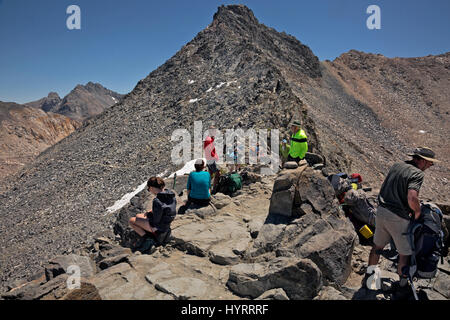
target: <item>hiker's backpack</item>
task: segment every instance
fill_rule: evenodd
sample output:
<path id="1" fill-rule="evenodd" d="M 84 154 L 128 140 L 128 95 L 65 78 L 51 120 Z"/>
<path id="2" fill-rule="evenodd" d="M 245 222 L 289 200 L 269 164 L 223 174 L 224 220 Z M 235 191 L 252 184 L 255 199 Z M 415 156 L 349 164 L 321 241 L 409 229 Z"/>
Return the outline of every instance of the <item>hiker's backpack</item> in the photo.
<path id="1" fill-rule="evenodd" d="M 218 192 L 224 193 L 225 194 L 230 195 L 237 191 L 238 190 L 242 189 L 242 179 L 239 173 L 227 173 L 227 174 L 220 176 L 219 182 L 218 185 Z"/>
<path id="2" fill-rule="evenodd" d="M 437 271 L 439 260 L 443 263 L 443 254 L 444 250 L 442 224 L 443 215 L 440 209 L 434 203 L 424 202 L 421 206 L 421 216 L 417 222 L 411 224 L 408 232 L 409 240 L 413 250 L 413 254 L 411 256 L 410 271 L 410 275 L 421 278 L 430 279 L 434 277 Z"/>
<path id="3" fill-rule="evenodd" d="M 352 216 L 359 221 L 370 226 L 375 227 L 376 205 L 375 201 L 367 196 L 367 194 L 361 189 L 355 190 L 351 189 L 344 193 L 343 203 L 348 206 Z"/>

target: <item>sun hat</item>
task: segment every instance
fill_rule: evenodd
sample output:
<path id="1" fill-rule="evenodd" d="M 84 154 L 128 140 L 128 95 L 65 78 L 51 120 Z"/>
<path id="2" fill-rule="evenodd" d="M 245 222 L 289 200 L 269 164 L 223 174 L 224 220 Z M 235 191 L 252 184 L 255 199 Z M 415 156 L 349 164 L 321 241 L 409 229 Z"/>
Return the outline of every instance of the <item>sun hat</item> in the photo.
<path id="1" fill-rule="evenodd" d="M 440 162 L 439 160 L 435 159 L 435 154 L 430 148 L 422 147 L 419 147 L 415 148 L 412 154 L 408 154 L 408 156 L 417 156 L 429 161 L 434 162 Z"/>
<path id="2" fill-rule="evenodd" d="M 204 163 L 203 159 L 199 158 L 201 159 L 197 159 L 195 162 L 195 165 L 204 165 Z"/>
<path id="3" fill-rule="evenodd" d="M 290 124 L 292 126 L 296 126 L 300 127 L 301 126 L 301 122 L 297 120 L 293 120 Z"/>

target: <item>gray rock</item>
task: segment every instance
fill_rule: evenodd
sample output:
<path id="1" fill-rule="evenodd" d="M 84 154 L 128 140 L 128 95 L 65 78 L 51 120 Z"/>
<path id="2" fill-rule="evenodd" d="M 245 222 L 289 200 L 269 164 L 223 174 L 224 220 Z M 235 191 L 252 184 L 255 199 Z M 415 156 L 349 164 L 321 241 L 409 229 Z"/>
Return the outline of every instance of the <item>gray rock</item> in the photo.
<path id="1" fill-rule="evenodd" d="M 298 168 L 298 163 L 294 161 L 289 161 L 291 162 L 286 162 L 284 165 L 284 169 L 294 169 Z"/>
<path id="2" fill-rule="evenodd" d="M 45 265 L 45 271 L 46 279 L 49 280 L 54 278 L 62 274 L 67 272 L 69 266 L 77 266 L 80 268 L 81 276 L 87 278 L 95 274 L 96 270 L 94 262 L 86 256 L 80 256 L 73 254 L 65 256 L 59 256 L 52 259 Z"/>
<path id="3" fill-rule="evenodd" d="M 115 246 L 109 247 L 109 246 L 104 249 L 103 251 L 100 247 L 99 259 L 102 260 L 119 256 L 127 255 L 131 255 L 132 252 L 130 248 L 126 248 L 119 246 Z"/>
<path id="4" fill-rule="evenodd" d="M 352 254 L 353 248 L 358 238 L 351 223 L 344 216 L 339 209 L 338 204 L 335 200 L 334 191 L 326 178 L 316 171 L 308 167 L 304 167 L 289 171 L 282 171 L 275 181 L 270 206 L 269 214 L 263 226 L 249 251 L 250 256 L 259 260 L 258 255 L 274 252 L 278 256 L 296 258 L 306 258 L 311 260 L 320 268 L 326 284 L 331 283 L 342 285 L 350 275 Z M 284 222 L 281 214 L 274 214 L 274 208 L 285 206 L 285 213 L 291 204 L 293 216 L 289 217 L 284 216 Z M 283 192 L 290 195 L 285 197 L 276 197 Z M 301 217 L 293 220 L 295 216 Z"/>
<path id="5" fill-rule="evenodd" d="M 269 211 L 272 214 L 276 214 L 283 215 L 288 217 L 292 217 L 292 211 L 295 193 L 295 188 L 293 185 L 290 189 L 286 190 L 279 191 L 272 194 L 270 206 Z"/>
<path id="6" fill-rule="evenodd" d="M 174 240 L 175 246 L 192 254 L 202 257 L 210 257 L 211 261 L 220 264 L 234 264 L 239 262 L 240 256 L 247 248 L 251 240 L 250 235 L 244 223 L 230 217 L 223 217 L 218 216 L 209 218 L 207 221 L 195 221 L 178 226 L 171 232 Z"/>
<path id="7" fill-rule="evenodd" d="M 302 257 L 308 258 L 315 262 L 322 272 L 324 277 L 328 281 L 339 284 L 343 284 L 347 279 L 351 271 L 351 259 L 356 237 L 354 233 L 342 234 L 334 231 L 332 232 L 321 233 L 311 238 L 300 247 L 299 252 Z"/>
<path id="8" fill-rule="evenodd" d="M 3 299 L 8 300 L 54 300 L 70 298 L 69 294 L 76 290 L 85 290 L 89 287 L 93 290 L 90 290 L 91 293 L 90 298 L 94 299 L 98 298 L 98 295 L 90 283 L 84 278 L 80 278 L 80 289 L 69 289 L 67 281 L 68 283 L 69 274 L 62 274 L 46 282 L 33 281 L 22 286 L 14 289 L 2 296 Z"/>
<path id="9" fill-rule="evenodd" d="M 321 155 L 309 152 L 308 151 L 305 155 L 305 159 L 311 167 L 317 164 L 324 164 L 325 162 L 323 156 L 321 156 Z"/>
<path id="10" fill-rule="evenodd" d="M 264 224 L 261 228 L 256 239 L 255 240 L 253 246 L 258 252 L 263 253 L 261 252 L 271 251 L 275 249 L 281 240 L 283 236 L 283 231 L 287 226 L 283 224 Z"/>
<path id="11" fill-rule="evenodd" d="M 276 289 L 272 289 L 265 292 L 262 295 L 255 299 L 256 300 L 289 300 L 289 298 L 282 288 L 277 288 Z"/>
<path id="12" fill-rule="evenodd" d="M 145 280 L 145 276 L 140 274 L 127 263 L 120 263 L 100 272 L 90 279 L 92 284 L 98 289 L 99 294 L 103 300 L 138 300 L 157 299 L 158 291 L 150 283 Z"/>
<path id="13" fill-rule="evenodd" d="M 313 299 L 315 300 L 348 300 L 341 292 L 334 288 L 329 286 L 324 286 L 318 296 Z"/>
<path id="14" fill-rule="evenodd" d="M 211 201 L 213 204 L 217 209 L 221 209 L 230 204 L 231 202 L 231 197 L 227 195 L 221 193 L 217 193 L 211 197 Z"/>
<path id="15" fill-rule="evenodd" d="M 195 205 L 191 205 L 188 210 L 184 211 L 186 215 L 190 214 L 194 214 L 204 219 L 207 217 L 215 215 L 217 212 L 217 210 L 214 205 L 210 204 L 210 205 L 203 207 L 196 207 Z"/>
<path id="16" fill-rule="evenodd" d="M 444 296 L 448 299 L 450 299 L 450 276 L 442 272 L 438 272 L 438 274 L 432 288 L 440 294 Z"/>
<path id="17" fill-rule="evenodd" d="M 301 203 L 309 203 L 317 213 L 318 212 L 328 213 L 329 209 L 334 207 L 335 199 L 334 191 L 331 185 L 326 178 L 322 176 L 323 175 L 316 171 L 310 168 L 307 168 L 300 177 L 298 181 L 298 188 L 299 196 Z"/>
<path id="18" fill-rule="evenodd" d="M 261 229 L 264 224 L 264 221 L 259 219 L 254 219 L 249 222 L 248 227 L 250 234 L 253 239 L 257 238 L 258 235 Z"/>
<path id="19" fill-rule="evenodd" d="M 239 264 L 232 267 L 227 284 L 228 287 L 235 293 L 241 296 L 255 298 L 259 297 L 265 292 L 272 289 L 279 288 L 283 289 L 289 298 L 298 300 L 305 299 L 311 299 L 316 296 L 322 286 L 322 275 L 320 270 L 311 260 L 304 259 L 280 257 L 265 263 Z"/>
<path id="20" fill-rule="evenodd" d="M 104 259 L 99 262 L 99 268 L 103 270 L 108 268 L 114 265 L 124 262 L 126 262 L 128 257 L 131 256 L 128 254 L 123 254 L 115 256 L 114 256 L 107 258 Z"/>
<path id="21" fill-rule="evenodd" d="M 159 290 L 163 292 L 174 296 L 176 300 L 180 300 L 197 299 L 203 297 L 207 291 L 207 286 L 204 281 L 196 278 L 186 277 L 181 277 L 165 280 L 160 281 L 155 284 L 155 287 Z"/>

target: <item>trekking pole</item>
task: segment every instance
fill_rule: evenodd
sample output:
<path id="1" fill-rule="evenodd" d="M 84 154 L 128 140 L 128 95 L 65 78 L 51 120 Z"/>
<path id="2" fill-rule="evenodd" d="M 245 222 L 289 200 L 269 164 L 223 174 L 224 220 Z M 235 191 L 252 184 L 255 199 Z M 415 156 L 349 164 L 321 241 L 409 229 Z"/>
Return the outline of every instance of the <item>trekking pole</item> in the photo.
<path id="1" fill-rule="evenodd" d="M 177 174 L 175 171 L 174 176 L 173 188 L 171 189 L 175 190 L 176 182 Z"/>
<path id="2" fill-rule="evenodd" d="M 412 251 L 412 253 L 410 257 L 409 265 L 402 268 L 402 273 L 407 275 L 409 281 L 412 289 L 415 300 L 418 301 L 419 299 L 417 295 L 416 289 L 413 282 L 413 278 L 416 273 L 417 269 L 416 253 L 416 249 L 414 239 L 414 231 L 413 226 L 415 226 L 411 223 L 408 228 L 408 232 L 407 233 L 410 244 Z M 405 273 L 406 269 L 408 271 Z"/>
<path id="3" fill-rule="evenodd" d="M 415 287 L 413 283 L 413 280 L 410 276 L 408 277 L 410 282 L 414 297 L 417 302 L 419 299 L 417 295 L 417 293 Z"/>
<path id="4" fill-rule="evenodd" d="M 407 275 L 408 282 L 410 283 L 413 294 L 416 301 L 420 300 L 419 299 L 417 295 L 416 289 L 413 283 L 413 278 L 412 273 L 413 275 L 415 271 L 415 268 L 410 266 L 404 266 L 402 269 L 402 273 L 403 275 Z M 412 271 L 413 269 L 414 271 Z"/>

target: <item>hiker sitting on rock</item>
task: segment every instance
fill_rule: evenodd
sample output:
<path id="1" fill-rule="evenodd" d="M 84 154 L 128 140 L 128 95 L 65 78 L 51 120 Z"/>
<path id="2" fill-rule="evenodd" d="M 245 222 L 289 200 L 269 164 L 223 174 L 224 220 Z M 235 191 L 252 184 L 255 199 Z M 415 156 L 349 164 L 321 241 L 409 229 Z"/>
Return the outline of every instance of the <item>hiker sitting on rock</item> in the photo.
<path id="1" fill-rule="evenodd" d="M 211 176 L 209 172 L 204 171 L 205 165 L 203 159 L 197 159 L 194 165 L 196 171 L 190 172 L 187 183 L 187 189 L 188 199 L 184 206 L 180 207 L 179 213 L 183 214 L 189 207 L 192 204 L 202 207 L 209 205 L 210 201 L 211 191 Z"/>
<path id="2" fill-rule="evenodd" d="M 196 171 L 191 172 L 188 177 L 187 186 L 188 202 L 196 204 L 200 206 L 205 206 L 210 203 L 211 185 L 211 177 L 209 173 L 204 171 L 205 165 L 203 159 L 198 159 L 195 163 L 194 167 Z"/>
<path id="3" fill-rule="evenodd" d="M 148 191 L 156 196 L 152 204 L 152 210 L 143 214 L 138 214 L 134 217 L 130 218 L 129 224 L 141 238 L 135 245 L 135 249 L 142 252 L 148 251 L 155 243 L 161 242 L 167 235 L 170 231 L 170 223 L 174 220 L 176 213 L 176 200 L 175 195 L 171 190 L 164 189 L 165 185 L 163 179 L 156 177 L 151 177 L 147 183 Z"/>
<path id="4" fill-rule="evenodd" d="M 292 135 L 290 141 L 290 147 L 287 161 L 294 161 L 298 163 L 304 158 L 308 149 L 307 137 L 304 131 L 300 128 L 301 124 L 299 120 L 294 120 L 291 124 L 291 131 Z"/>

